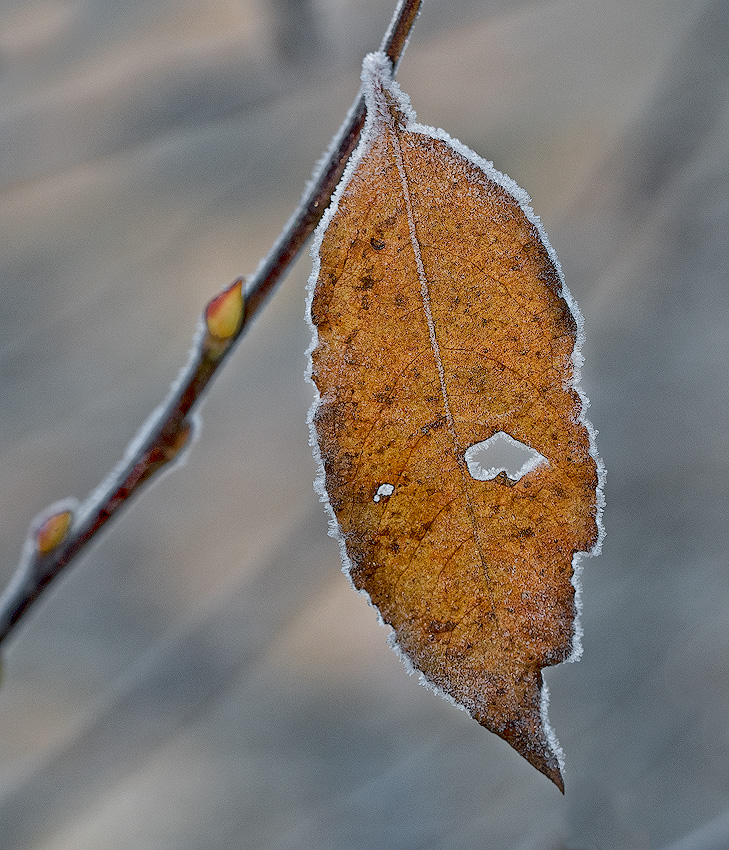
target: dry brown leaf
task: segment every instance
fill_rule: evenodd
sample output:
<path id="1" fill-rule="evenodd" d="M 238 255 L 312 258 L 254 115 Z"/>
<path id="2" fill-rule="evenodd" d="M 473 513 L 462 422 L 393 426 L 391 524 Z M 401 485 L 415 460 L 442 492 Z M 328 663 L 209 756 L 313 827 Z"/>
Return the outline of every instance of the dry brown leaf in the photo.
<path id="1" fill-rule="evenodd" d="M 580 317 L 563 284 L 558 264 L 524 192 L 444 132 L 417 125 L 407 98 L 392 81 L 386 57 L 376 54 L 366 58 L 363 77 L 368 99 L 368 125 L 318 235 L 312 279 L 311 317 L 315 330 L 310 372 L 320 394 L 311 411 L 312 437 L 323 467 L 323 493 L 333 513 L 346 567 L 356 588 L 366 593 L 390 626 L 396 647 L 428 683 L 466 708 L 478 722 L 495 732 L 562 788 L 561 752 L 546 720 L 546 696 L 541 669 L 578 654 L 574 570 L 577 556 L 598 546 L 601 470 L 591 429 L 582 416 L 584 400 L 575 388 Z M 479 443 L 500 441 L 513 447 L 521 444 L 525 462 L 516 474 L 478 466 Z"/>

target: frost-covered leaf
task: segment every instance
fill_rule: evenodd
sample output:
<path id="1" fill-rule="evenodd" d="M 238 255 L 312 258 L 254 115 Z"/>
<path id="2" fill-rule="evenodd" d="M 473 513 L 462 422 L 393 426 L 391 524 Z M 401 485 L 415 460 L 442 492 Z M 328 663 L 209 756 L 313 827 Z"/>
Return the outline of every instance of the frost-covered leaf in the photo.
<path id="1" fill-rule="evenodd" d="M 564 285 L 556 258 L 522 190 L 447 134 L 417 124 L 407 98 L 392 81 L 386 57 L 376 53 L 365 60 L 363 75 L 368 101 L 368 122 L 361 143 L 318 233 L 312 277 L 311 316 L 315 331 L 310 370 L 319 393 L 311 414 L 312 436 L 323 466 L 320 484 L 332 512 L 346 567 L 356 588 L 367 594 L 393 632 L 395 646 L 428 683 L 460 704 L 480 723 L 500 735 L 561 788 L 560 749 L 547 723 L 542 668 L 576 656 L 579 650 L 574 569 L 578 553 L 595 550 L 599 542 L 600 472 L 591 429 L 582 416 L 584 401 L 576 388 L 581 318 Z"/>

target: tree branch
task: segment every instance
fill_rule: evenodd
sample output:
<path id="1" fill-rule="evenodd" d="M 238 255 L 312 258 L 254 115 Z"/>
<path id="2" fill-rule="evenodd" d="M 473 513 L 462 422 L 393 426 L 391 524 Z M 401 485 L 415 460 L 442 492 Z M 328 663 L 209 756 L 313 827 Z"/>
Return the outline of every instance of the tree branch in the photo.
<path id="1" fill-rule="evenodd" d="M 167 399 L 150 417 L 128 447 L 121 462 L 82 505 L 70 500 L 54 504 L 32 522 L 21 560 L 8 586 L 0 598 L 0 643 L 4 641 L 43 591 L 73 562 L 113 516 L 136 495 L 143 485 L 162 471 L 171 469 L 191 444 L 196 430 L 195 411 L 207 386 L 213 379 L 273 290 L 282 279 L 322 217 L 341 178 L 348 159 L 358 143 L 365 118 L 365 101 L 361 90 L 346 119 L 304 193 L 299 205 L 270 251 L 247 282 L 245 297 L 242 292 L 243 280 L 237 280 L 207 306 L 195 337 L 189 362 L 173 385 Z M 381 47 L 396 67 L 406 46 L 410 31 L 418 14 L 422 0 L 400 0 Z"/>

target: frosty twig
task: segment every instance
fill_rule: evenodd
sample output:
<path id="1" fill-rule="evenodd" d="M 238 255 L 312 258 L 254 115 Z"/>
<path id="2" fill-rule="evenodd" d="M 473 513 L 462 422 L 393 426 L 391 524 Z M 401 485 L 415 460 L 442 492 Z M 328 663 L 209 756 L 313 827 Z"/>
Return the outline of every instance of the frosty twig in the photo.
<path id="1" fill-rule="evenodd" d="M 320 220 L 342 175 L 347 161 L 358 142 L 365 118 L 364 95 L 360 93 L 303 196 L 299 205 L 270 251 L 247 282 L 245 294 L 239 279 L 208 305 L 195 338 L 189 361 L 173 386 L 166 400 L 151 416 L 128 447 L 122 461 L 83 504 L 69 501 L 53 505 L 32 523 L 21 560 L 8 586 L 0 598 L 0 642 L 4 641 L 36 599 L 83 550 L 120 508 L 127 504 L 143 485 L 163 469 L 169 469 L 191 443 L 195 427 L 195 411 L 204 391 L 275 287 L 281 280 Z M 381 47 L 396 67 L 423 0 L 400 0 Z"/>

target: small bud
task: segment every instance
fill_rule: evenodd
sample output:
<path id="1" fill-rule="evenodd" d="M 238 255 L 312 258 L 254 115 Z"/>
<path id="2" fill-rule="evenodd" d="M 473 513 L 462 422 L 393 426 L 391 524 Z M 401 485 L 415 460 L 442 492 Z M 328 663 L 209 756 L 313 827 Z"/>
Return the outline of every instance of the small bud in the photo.
<path id="1" fill-rule="evenodd" d="M 193 429 L 189 421 L 183 420 L 180 424 L 178 429 L 169 438 L 165 439 L 162 447 L 162 451 L 167 462 L 174 459 L 187 444 Z"/>
<path id="2" fill-rule="evenodd" d="M 71 510 L 64 510 L 64 511 L 54 514 L 47 518 L 38 529 L 35 536 L 36 544 L 37 549 L 40 555 L 47 555 L 61 543 L 63 542 L 68 532 L 73 515 Z"/>
<path id="3" fill-rule="evenodd" d="M 241 327 L 244 311 L 244 300 L 242 292 L 243 279 L 238 279 L 210 302 L 205 311 L 205 319 L 209 335 L 218 340 L 227 340 L 234 336 Z"/>

